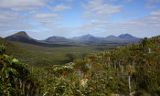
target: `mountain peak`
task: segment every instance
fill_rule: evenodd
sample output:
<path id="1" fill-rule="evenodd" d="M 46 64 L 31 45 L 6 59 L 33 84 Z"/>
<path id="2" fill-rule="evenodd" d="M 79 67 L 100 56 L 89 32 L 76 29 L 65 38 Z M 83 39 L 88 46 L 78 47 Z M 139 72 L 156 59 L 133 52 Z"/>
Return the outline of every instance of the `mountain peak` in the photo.
<path id="1" fill-rule="evenodd" d="M 51 42 L 63 41 L 67 41 L 68 40 L 64 37 L 58 36 L 52 36 L 50 37 L 49 37 L 44 41 Z"/>
<path id="2" fill-rule="evenodd" d="M 117 37 L 113 35 L 110 35 L 105 38 L 117 38 Z"/>
<path id="3" fill-rule="evenodd" d="M 127 34 L 122 34 L 117 37 L 124 38 L 136 38 L 130 34 L 126 33 Z"/>
<path id="4" fill-rule="evenodd" d="M 11 36 L 19 36 L 27 38 L 30 38 L 26 32 L 24 31 L 20 31 Z"/>
<path id="5" fill-rule="evenodd" d="M 21 41 L 28 42 L 29 40 L 33 40 L 25 31 L 21 31 L 19 32 L 18 32 L 10 36 L 6 37 L 7 40 L 16 41 Z"/>
<path id="6" fill-rule="evenodd" d="M 138 38 L 127 33 L 128 34 L 122 34 L 118 36 L 118 37 L 127 41 L 132 41 L 137 42 L 141 39 L 139 38 Z"/>
<path id="7" fill-rule="evenodd" d="M 84 39 L 90 39 L 93 38 L 91 39 L 95 38 L 93 35 L 89 34 L 85 35 L 83 35 L 77 38 Z"/>
<path id="8" fill-rule="evenodd" d="M 85 34 L 87 35 L 78 36 L 80 37 L 74 37 L 71 39 L 75 41 L 86 42 L 92 42 L 97 41 L 97 37 L 94 36 L 90 34 Z"/>
<path id="9" fill-rule="evenodd" d="M 87 34 L 80 37 L 87 37 L 85 38 L 93 37 L 94 37 L 94 36 L 90 34 Z"/>

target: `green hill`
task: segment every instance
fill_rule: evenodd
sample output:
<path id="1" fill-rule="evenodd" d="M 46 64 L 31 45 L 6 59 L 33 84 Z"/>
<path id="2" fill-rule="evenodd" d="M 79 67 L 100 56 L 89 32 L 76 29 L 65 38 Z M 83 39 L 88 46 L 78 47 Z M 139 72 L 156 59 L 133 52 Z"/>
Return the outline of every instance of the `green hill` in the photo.
<path id="1" fill-rule="evenodd" d="M 95 52 L 94 48 L 87 49 L 87 47 L 83 48 L 75 47 L 70 47 L 69 49 L 65 49 L 65 47 L 59 48 L 41 47 L 29 44 L 20 43 L 16 42 L 7 42 L 2 38 L 1 43 L 5 44 L 8 48 L 8 50 L 16 56 L 21 56 L 17 58 L 19 58 L 23 61 L 30 65 L 31 64 L 38 64 L 34 66 L 29 66 L 30 70 L 26 71 L 34 77 L 31 78 L 36 78 L 37 83 L 32 79 L 28 79 L 34 86 L 34 81 L 37 86 L 33 87 L 36 92 L 35 94 L 29 96 L 73 96 L 113 96 L 117 95 L 128 96 L 160 96 L 160 61 L 159 63 L 160 57 L 160 35 L 149 39 L 145 38 L 138 44 L 134 44 L 126 46 L 114 48 L 115 49 L 110 50 Z M 5 78 L 7 82 L 4 82 L 4 79 L 0 78 L 0 88 L 3 90 L 0 90 L 0 95 L 7 94 L 12 94 L 17 95 L 21 93 L 24 94 L 32 94 L 33 90 L 28 92 L 27 90 L 31 89 L 30 83 L 23 83 L 30 85 L 26 85 L 25 89 L 22 88 L 16 89 L 15 85 L 20 83 L 12 82 L 12 79 L 17 77 L 14 76 L 18 76 L 12 67 L 16 70 L 26 68 L 20 66 L 15 68 L 19 63 L 14 62 L 20 62 L 15 59 L 7 55 L 1 54 L 0 72 L 1 77 Z M 61 63 L 58 65 L 52 64 L 57 58 L 53 56 L 58 56 L 62 59 L 63 56 L 67 56 L 69 59 L 69 61 Z M 77 53 L 79 52 L 89 53 L 76 58 L 75 59 L 73 54 L 66 54 L 69 52 L 75 52 L 76 56 L 82 53 Z M 10 76 L 10 79 L 6 79 L 4 76 Z M 10 58 L 11 61 L 5 60 L 5 58 Z M 53 60 L 51 64 L 48 60 Z M 3 67 L 7 71 L 1 70 Z M 20 76 L 24 75 L 20 71 Z M 43 62 L 43 66 L 41 66 L 41 62 Z M 50 59 L 54 57 L 54 60 Z M 44 57 L 46 60 L 44 63 Z M 66 58 L 62 60 L 67 60 Z M 60 52 L 62 53 L 55 53 Z"/>
<path id="2" fill-rule="evenodd" d="M 7 49 L 7 54 L 11 55 L 19 59 L 19 60 L 32 66 L 48 66 L 58 64 L 64 64 L 68 62 L 70 62 L 69 57 L 68 58 L 67 54 L 71 54 L 75 57 L 80 57 L 85 54 L 92 52 L 100 51 L 99 50 L 97 46 L 73 46 L 53 47 L 46 47 L 30 44 L 24 43 L 13 41 L 9 41 L 4 39 L 0 39 L 0 44 L 5 45 Z M 105 47 L 103 46 L 104 47 L 100 47 L 101 48 Z M 108 46 L 107 48 L 109 48 Z"/>
<path id="3" fill-rule="evenodd" d="M 46 77 L 44 81 L 42 79 L 42 82 L 47 86 L 42 87 L 43 90 L 49 92 L 46 94 L 50 95 L 57 94 L 60 96 L 63 94 L 68 94 L 65 96 L 77 96 L 77 93 L 79 96 L 83 95 L 84 96 L 112 96 L 116 95 L 129 96 L 159 96 L 160 92 L 159 88 L 160 86 L 160 70 L 159 72 L 160 64 L 159 62 L 160 58 L 160 36 L 158 36 L 150 39 L 144 38 L 143 41 L 138 44 L 135 44 L 117 48 L 112 50 L 107 50 L 103 52 L 92 53 L 80 59 L 75 59 L 74 61 L 63 66 L 54 66 L 47 69 L 47 74 L 50 74 L 51 77 L 56 76 L 52 78 Z M 51 81 L 48 84 L 47 81 Z M 62 91 L 57 91 L 60 90 Z"/>

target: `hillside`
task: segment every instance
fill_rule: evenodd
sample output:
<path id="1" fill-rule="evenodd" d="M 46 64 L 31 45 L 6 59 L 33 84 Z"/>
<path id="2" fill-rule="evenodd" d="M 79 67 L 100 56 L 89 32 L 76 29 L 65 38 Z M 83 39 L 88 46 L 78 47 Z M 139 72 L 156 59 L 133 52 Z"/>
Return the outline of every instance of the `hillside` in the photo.
<path id="1" fill-rule="evenodd" d="M 98 52 L 91 52 L 81 57 L 72 58 L 74 55 L 68 55 L 72 61 L 68 63 L 63 62 L 63 65 L 52 65 L 40 66 L 40 62 L 36 62 L 38 66 L 30 66 L 30 70 L 32 74 L 32 78 L 36 78 L 38 85 L 35 89 L 39 91 L 34 95 L 60 96 L 64 95 L 69 96 L 78 96 L 76 95 L 91 96 L 97 95 L 104 96 L 112 96 L 116 95 L 129 96 L 159 96 L 160 90 L 159 91 L 160 79 L 160 70 L 159 72 L 160 65 L 159 61 L 160 57 L 160 35 L 149 39 L 145 38 L 139 43 L 121 47 L 119 47 L 109 50 Z M 48 50 L 49 54 L 51 49 L 44 47 L 30 45 L 23 43 L 13 43 L 18 46 L 29 55 L 30 54 L 34 55 L 33 57 L 41 58 L 39 60 L 43 59 L 40 52 L 44 53 L 44 50 Z M 12 81 L 8 81 L 6 84 L 2 83 L 4 87 Z M 31 63 L 29 62 L 35 60 L 32 57 L 30 60 L 25 62 Z M 14 91 L 15 86 L 10 86 Z M 31 91 L 27 91 L 28 89 L 23 90 L 27 92 L 33 92 Z M 24 50 L 26 47 L 31 49 L 27 50 Z M 15 58 L 14 60 L 10 59 L 13 61 L 18 62 Z M 38 53 L 34 53 L 34 52 L 36 48 L 37 52 Z M 9 63 L 1 63 L 4 64 L 11 64 Z M 5 71 L 8 72 L 15 72 L 13 71 Z M 10 74 L 11 78 L 14 75 Z M 8 90 L 7 92 L 13 92 Z M 55 52 L 59 50 L 57 49 Z M 29 53 L 32 51 L 33 53 Z M 60 51 L 63 53 L 65 52 Z M 53 53 L 56 54 L 58 53 Z"/>
<path id="2" fill-rule="evenodd" d="M 159 96 L 160 90 L 159 91 L 160 79 L 160 73 L 159 69 L 160 65 L 159 61 L 160 57 L 159 58 L 160 52 L 160 36 L 158 36 L 150 39 L 144 38 L 141 43 L 115 48 L 117 49 L 102 51 L 104 52 L 91 53 L 85 56 L 85 57 L 74 59 L 73 62 L 68 63 L 65 65 L 61 66 L 57 65 L 43 70 L 47 74 L 51 74 L 42 79 L 42 77 L 40 80 L 45 86 L 42 87 L 43 92 L 47 91 L 47 95 L 49 96 L 57 94 L 59 96 L 63 94 L 67 94 L 67 96 L 77 96 L 77 94 L 87 96 L 113 96 L 117 95 L 124 96 Z M 36 73 L 40 75 L 37 77 L 40 78 L 39 76 L 44 75 L 43 73 L 39 73 L 41 69 Z M 60 90 L 62 91 L 57 91 Z"/>
<path id="3" fill-rule="evenodd" d="M 115 49 L 108 51 L 100 52 L 96 54 L 95 53 L 91 54 L 90 54 L 83 59 L 79 61 L 80 60 L 74 62 L 73 65 L 77 69 L 79 69 L 82 75 L 83 80 L 87 80 L 87 82 L 85 86 L 91 91 L 90 95 L 97 94 L 95 95 L 101 94 L 109 96 L 114 93 L 114 94 L 126 96 L 130 95 L 133 96 L 158 96 L 160 92 L 159 88 L 160 80 L 160 70 L 159 72 L 160 65 L 159 61 L 160 57 L 160 36 L 159 36 L 148 39 L 146 38 L 141 41 L 141 43 L 127 46 L 123 47 L 119 47 Z M 88 94 L 83 93 L 87 96 Z M 108 94 L 111 93 L 110 95 Z"/>
<path id="4" fill-rule="evenodd" d="M 122 44 L 110 42 L 102 44 L 98 44 L 99 40 L 94 43 L 95 41 L 89 44 L 76 41 L 73 41 L 69 39 L 62 37 L 53 36 L 48 38 L 45 40 L 38 40 L 40 41 L 31 38 L 27 33 L 22 31 L 7 37 L 4 39 L 0 39 L 0 43 L 6 45 L 8 50 L 7 53 L 14 56 L 15 57 L 30 65 L 35 66 L 45 66 L 49 65 L 49 66 L 57 64 L 63 64 L 72 61 L 68 55 L 68 54 L 74 56 L 74 58 L 79 57 L 81 57 L 86 54 L 93 52 L 97 52 L 105 50 L 109 50 L 118 46 L 123 46 L 127 44 L 128 43 Z M 87 38 L 89 41 L 92 37 L 91 35 L 85 35 L 87 36 L 82 36 L 86 38 L 85 41 L 86 42 Z M 97 37 L 94 37 L 94 39 L 97 39 Z M 90 36 L 91 38 L 89 38 Z M 117 38 L 116 36 L 115 38 Z M 82 40 L 82 37 L 81 38 Z"/>
<path id="5" fill-rule="evenodd" d="M 160 65 L 159 61 L 160 57 L 159 58 L 160 52 L 160 36 L 159 36 L 149 39 L 145 38 L 141 43 L 117 48 L 109 51 L 100 52 L 96 53 L 91 53 L 84 57 L 80 59 L 80 58 L 74 60 L 74 61 L 63 66 L 53 66 L 53 68 L 51 68 L 47 69 L 49 73 L 56 77 L 51 79 L 54 81 L 49 83 L 43 82 L 46 86 L 42 88 L 48 88 L 49 91 L 48 95 L 56 94 L 55 93 L 60 95 L 63 94 L 74 94 L 73 96 L 77 96 L 75 94 L 80 94 L 86 96 L 100 95 L 105 96 L 121 95 L 124 96 L 158 96 L 160 92 L 159 87 L 160 81 L 160 73 L 159 69 Z M 54 82 L 55 78 L 59 78 L 55 80 L 60 80 L 59 85 L 55 85 L 56 83 Z M 57 92 L 58 88 L 60 88 L 61 90 L 62 85 L 64 89 L 65 88 L 62 92 Z M 53 86 L 47 86 L 47 84 L 53 84 Z M 49 79 L 45 78 L 47 79 L 45 80 L 51 80 Z M 53 88 L 55 87 L 56 89 Z"/>
<path id="6" fill-rule="evenodd" d="M 23 53 L 24 52 L 20 47 L 16 45 L 11 42 L 7 41 L 6 39 L 0 38 L 0 45 L 2 45 L 6 46 L 7 54 L 12 55 L 16 55 L 17 53 L 21 53 L 22 52 Z"/>
<path id="7" fill-rule="evenodd" d="M 4 39 L 0 39 L 0 44 L 4 45 L 6 46 L 7 54 L 11 55 L 19 59 L 19 60 L 32 66 L 49 66 L 57 64 L 63 64 L 67 62 L 71 62 L 70 61 L 67 55 L 67 54 L 71 54 L 76 57 L 79 57 L 83 55 L 88 53 L 93 52 L 99 51 L 99 47 L 96 46 L 67 46 L 53 47 L 41 46 L 33 44 L 26 43 L 14 41 L 9 41 Z M 101 48 L 105 47 L 105 49 L 110 48 L 112 48 L 112 46 L 102 46 L 104 47 L 100 47 Z"/>

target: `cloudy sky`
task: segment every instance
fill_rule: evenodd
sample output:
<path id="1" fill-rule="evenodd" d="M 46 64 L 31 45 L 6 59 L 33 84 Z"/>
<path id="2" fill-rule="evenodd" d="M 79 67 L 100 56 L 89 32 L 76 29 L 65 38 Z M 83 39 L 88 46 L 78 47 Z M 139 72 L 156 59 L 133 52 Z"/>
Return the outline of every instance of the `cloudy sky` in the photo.
<path id="1" fill-rule="evenodd" d="M 3 37 L 10 35 L 22 30 L 26 31 L 31 37 L 38 39 L 44 39 L 49 36 L 54 36 L 52 35 L 70 37 L 83 35 L 88 34 L 92 34 L 92 35 L 104 37 L 110 35 L 117 35 L 127 33 L 131 34 L 138 37 L 149 37 L 157 35 L 160 35 L 160 0 L 0 0 L 0 36 Z"/>

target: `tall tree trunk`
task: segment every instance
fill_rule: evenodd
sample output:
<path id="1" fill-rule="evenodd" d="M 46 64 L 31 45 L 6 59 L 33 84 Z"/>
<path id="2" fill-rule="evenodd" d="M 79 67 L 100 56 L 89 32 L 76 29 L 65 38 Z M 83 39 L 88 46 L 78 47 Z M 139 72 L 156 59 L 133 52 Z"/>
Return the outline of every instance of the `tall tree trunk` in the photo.
<path id="1" fill-rule="evenodd" d="M 131 77 L 132 76 L 128 75 L 128 82 L 129 92 L 129 96 L 131 96 Z"/>

